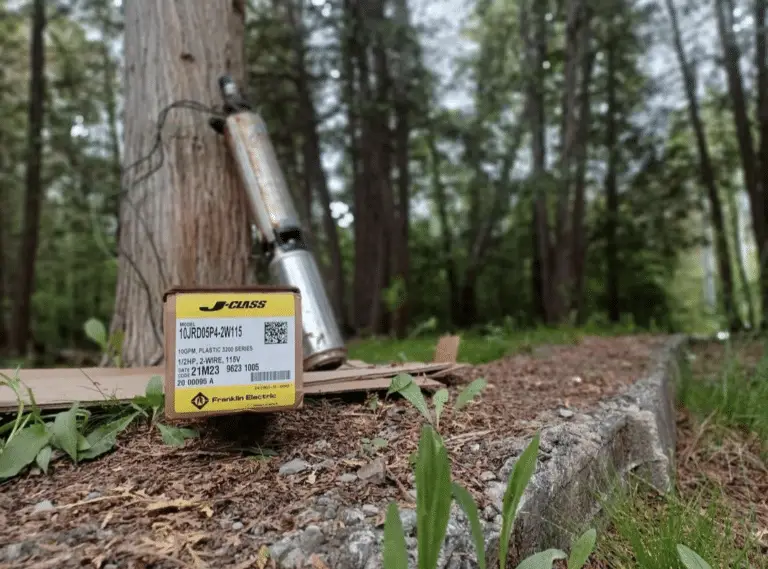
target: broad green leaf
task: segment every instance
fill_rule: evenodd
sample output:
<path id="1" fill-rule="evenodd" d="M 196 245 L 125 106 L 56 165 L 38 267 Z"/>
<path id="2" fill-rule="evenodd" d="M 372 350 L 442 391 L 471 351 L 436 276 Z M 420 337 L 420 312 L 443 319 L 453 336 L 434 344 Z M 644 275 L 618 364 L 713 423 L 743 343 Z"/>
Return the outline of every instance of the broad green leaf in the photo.
<path id="1" fill-rule="evenodd" d="M 107 332 L 103 323 L 95 318 L 91 318 L 84 324 L 84 331 L 87 337 L 100 346 L 102 350 L 106 350 L 108 346 L 107 340 Z"/>
<path id="2" fill-rule="evenodd" d="M 567 558 L 567 555 L 563 551 L 556 549 L 549 549 L 544 551 L 534 554 L 523 560 L 517 567 L 517 569 L 552 569 L 552 566 L 555 560 L 562 560 Z"/>
<path id="3" fill-rule="evenodd" d="M 17 432 L 0 453 L 0 479 L 9 478 L 15 476 L 35 460 L 38 454 L 49 442 L 51 438 L 51 432 L 42 423 L 35 423 L 30 426 Z"/>
<path id="4" fill-rule="evenodd" d="M 86 451 L 90 448 L 90 444 L 86 438 L 81 434 L 78 434 L 78 443 L 77 447 L 78 453 L 80 453 Z"/>
<path id="5" fill-rule="evenodd" d="M 153 409 L 157 409 L 162 406 L 164 401 L 163 396 L 163 383 L 162 379 L 159 375 L 152 376 L 148 383 L 145 391 L 145 395 L 147 402 Z"/>
<path id="6" fill-rule="evenodd" d="M 432 420 L 426 401 L 420 387 L 415 383 L 411 377 L 404 374 L 400 374 L 394 378 L 390 386 L 391 391 L 398 377 L 404 376 L 407 378 L 407 382 L 403 381 L 398 383 L 398 385 L 405 382 L 399 389 L 392 391 L 400 394 L 413 405 L 430 424 Z"/>
<path id="7" fill-rule="evenodd" d="M 463 487 L 456 483 L 452 483 L 453 496 L 469 520 L 472 535 L 474 542 L 477 562 L 480 569 L 486 569 L 485 539 L 482 526 L 480 520 L 477 505 L 469 492 Z"/>
<path id="8" fill-rule="evenodd" d="M 50 461 L 52 454 L 52 447 L 49 445 L 45 445 L 38 453 L 35 459 L 37 466 L 46 474 L 48 473 L 48 469 Z"/>
<path id="9" fill-rule="evenodd" d="M 483 378 L 478 378 L 465 387 L 458 396 L 454 408 L 456 411 L 460 410 L 468 404 L 478 395 L 484 390 L 487 385 L 487 381 Z"/>
<path id="10" fill-rule="evenodd" d="M 425 425 L 421 434 L 415 475 L 417 511 L 418 569 L 435 569 L 447 528 L 452 500 L 450 464 L 445 446 L 439 436 L 430 425 Z"/>
<path id="11" fill-rule="evenodd" d="M 532 441 L 517 460 L 510 475 L 503 499 L 502 514 L 502 527 L 499 542 L 499 559 L 500 569 L 505 569 L 511 532 L 519 503 L 524 492 L 535 470 L 539 446 L 539 433 L 535 434 Z"/>
<path id="12" fill-rule="evenodd" d="M 171 426 L 158 423 L 157 425 L 160 431 L 164 443 L 170 446 L 183 446 L 185 441 L 188 439 L 195 438 L 199 436 L 197 432 L 191 429 Z"/>
<path id="13" fill-rule="evenodd" d="M 678 543 L 677 547 L 678 555 L 681 561 L 686 568 L 687 569 L 712 569 L 710 565 L 700 556 L 696 552 L 684 545 Z"/>
<path id="14" fill-rule="evenodd" d="M 388 441 L 385 439 L 377 437 L 377 438 L 372 439 L 371 444 L 374 449 L 379 449 L 384 448 L 388 445 Z"/>
<path id="15" fill-rule="evenodd" d="M 441 388 L 434 394 L 432 398 L 432 402 L 434 407 L 435 419 L 436 425 L 439 426 L 439 420 L 445 405 L 449 399 L 449 393 L 447 389 Z"/>
<path id="16" fill-rule="evenodd" d="M 404 532 L 397 505 L 395 502 L 389 504 L 386 516 L 384 531 L 383 556 L 383 567 L 386 569 L 408 569 L 408 555 Z"/>
<path id="17" fill-rule="evenodd" d="M 593 527 L 585 532 L 573 543 L 567 565 L 568 569 L 580 569 L 584 566 L 593 550 L 596 542 L 596 531 Z"/>
<path id="18" fill-rule="evenodd" d="M 387 393 L 387 395 L 398 392 L 409 384 L 412 383 L 413 379 L 411 375 L 403 373 L 400 373 L 393 378 L 390 383 Z"/>
<path id="19" fill-rule="evenodd" d="M 81 460 L 90 460 L 99 456 L 111 450 L 115 444 L 118 434 L 128 427 L 131 423 L 140 413 L 132 413 L 132 414 L 99 426 L 88 434 L 86 438 L 91 447 L 80 454 Z"/>
<path id="20" fill-rule="evenodd" d="M 57 447 L 67 453 L 74 462 L 77 462 L 78 456 L 78 449 L 79 435 L 77 427 L 77 404 L 68 410 L 57 414 L 52 427 L 53 436 L 52 443 Z"/>

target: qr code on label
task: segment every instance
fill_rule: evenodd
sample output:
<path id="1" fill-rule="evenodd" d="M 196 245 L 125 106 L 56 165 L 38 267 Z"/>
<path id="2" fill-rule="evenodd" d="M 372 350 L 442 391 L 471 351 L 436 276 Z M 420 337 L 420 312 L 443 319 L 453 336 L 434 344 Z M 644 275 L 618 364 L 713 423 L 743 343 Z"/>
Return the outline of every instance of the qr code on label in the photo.
<path id="1" fill-rule="evenodd" d="M 288 344 L 288 323 L 284 321 L 280 322 L 265 322 L 264 335 L 265 339 L 264 344 Z"/>

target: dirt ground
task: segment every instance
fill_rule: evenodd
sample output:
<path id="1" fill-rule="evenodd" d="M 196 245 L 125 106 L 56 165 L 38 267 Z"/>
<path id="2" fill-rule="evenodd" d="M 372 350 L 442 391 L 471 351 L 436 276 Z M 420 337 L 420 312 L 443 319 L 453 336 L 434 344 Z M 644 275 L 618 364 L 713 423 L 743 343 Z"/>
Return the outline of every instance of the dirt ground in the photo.
<path id="1" fill-rule="evenodd" d="M 147 569 L 217 567 L 244 569 L 259 566 L 256 552 L 276 534 L 313 522 L 306 515 L 310 500 L 333 489 L 347 505 L 364 506 L 380 525 L 387 502 L 412 503 L 412 476 L 408 456 L 416 450 L 422 418 L 406 401 L 382 398 L 376 406 L 369 399 L 307 400 L 305 408 L 295 413 L 227 418 L 199 426 L 202 436 L 178 450 L 162 445 L 156 432 L 141 428 L 121 438 L 115 452 L 93 462 L 76 466 L 66 461 L 57 462 L 48 476 L 35 471 L 0 486 L 0 568 L 39 568 L 92 567 L 96 569 Z M 586 338 L 576 345 L 548 347 L 465 370 L 462 379 L 450 388 L 453 401 L 462 384 L 482 375 L 490 382 L 485 393 L 467 409 L 455 415 L 448 405 L 439 425 L 453 460 L 453 476 L 474 493 L 482 509 L 484 502 L 482 479 L 498 470 L 510 453 L 505 441 L 511 436 L 531 433 L 541 425 L 536 419 L 546 412 L 549 420 L 568 420 L 568 410 L 586 410 L 643 376 L 651 353 L 664 339 L 652 335 L 615 338 Z M 387 445 L 378 449 L 363 440 L 384 439 Z"/>

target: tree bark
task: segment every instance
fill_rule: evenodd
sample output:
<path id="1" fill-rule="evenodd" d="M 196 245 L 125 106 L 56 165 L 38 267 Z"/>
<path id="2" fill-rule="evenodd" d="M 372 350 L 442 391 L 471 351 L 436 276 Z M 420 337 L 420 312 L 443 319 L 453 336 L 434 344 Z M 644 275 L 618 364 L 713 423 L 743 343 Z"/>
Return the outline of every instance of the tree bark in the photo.
<path id="1" fill-rule="evenodd" d="M 545 183 L 546 173 L 546 104 L 543 99 L 544 95 L 545 70 L 543 64 L 547 57 L 547 9 L 544 2 L 534 1 L 531 8 L 532 3 L 522 0 L 520 7 L 520 27 L 526 52 L 526 66 L 530 74 L 528 89 L 529 109 L 531 132 L 531 146 L 533 165 L 530 181 L 534 191 L 533 200 L 532 234 L 533 242 L 532 283 L 535 312 L 539 319 L 549 324 L 550 318 L 550 247 L 549 226 L 547 210 L 547 197 L 541 185 Z M 533 13 L 535 22 L 531 25 L 528 19 L 528 13 Z"/>
<path id="2" fill-rule="evenodd" d="M 759 128 L 759 145 L 758 170 L 761 174 L 755 194 L 751 199 L 750 205 L 753 224 L 753 230 L 758 251 L 761 306 L 761 328 L 768 328 L 768 198 L 768 78 L 768 29 L 766 29 L 766 0 L 755 0 L 755 27 L 756 31 L 755 46 L 755 67 L 757 74 L 757 112 Z"/>
<path id="3" fill-rule="evenodd" d="M 621 310 L 619 296 L 619 270 L 617 233 L 619 204 L 617 182 L 618 150 L 617 146 L 616 121 L 617 104 L 616 97 L 616 52 L 615 37 L 612 35 L 608 43 L 606 53 L 606 67 L 607 83 L 606 92 L 607 102 L 606 133 L 606 147 L 608 155 L 605 185 L 607 207 L 606 228 L 606 287 L 609 321 L 617 324 L 620 320 Z"/>
<path id="4" fill-rule="evenodd" d="M 19 271 L 19 278 L 15 296 L 13 319 L 13 349 L 18 356 L 26 353 L 31 335 L 30 324 L 32 295 L 34 291 L 35 267 L 38 244 L 41 206 L 44 198 L 41 179 L 43 140 L 45 89 L 45 55 L 44 34 L 46 23 L 45 0 L 34 0 L 32 14 L 30 41 L 30 72 L 28 118 L 28 143 L 26 165 L 26 186 L 22 238 L 18 257 Z"/>
<path id="5" fill-rule="evenodd" d="M 393 248 L 393 276 L 403 284 L 404 296 L 393 315 L 393 331 L 397 337 L 404 338 L 407 332 L 409 316 L 409 304 L 408 300 L 410 259 L 409 254 L 410 198 L 410 154 L 411 110 L 410 84 L 417 54 L 413 48 L 409 8 L 406 0 L 398 0 L 395 4 L 395 47 L 398 57 L 393 76 L 394 113 L 396 118 L 395 135 L 395 161 L 398 174 L 397 181 L 397 201 L 395 213 L 395 230 L 393 234 L 396 238 Z"/>
<path id="6" fill-rule="evenodd" d="M 590 46 L 590 35 L 592 31 L 590 24 L 592 14 L 588 6 L 585 6 L 584 22 L 581 28 L 579 41 L 581 54 L 581 88 L 579 104 L 579 120 L 577 137 L 578 139 L 575 157 L 576 169 L 574 176 L 574 199 L 571 224 L 572 238 L 572 269 L 573 283 L 571 305 L 577 316 L 577 323 L 581 324 L 584 318 L 583 297 L 587 243 L 585 228 L 586 196 L 586 178 L 591 120 L 591 85 L 596 51 Z"/>
<path id="7" fill-rule="evenodd" d="M 715 246 L 721 283 L 721 302 L 729 328 L 734 330 L 741 327 L 735 305 L 733 280 L 729 250 L 726 236 L 723 209 L 716 183 L 716 178 L 709 151 L 703 124 L 701 120 L 695 86 L 695 73 L 687 59 L 683 45 L 675 7 L 672 0 L 665 0 L 671 23 L 676 53 L 684 82 L 691 125 L 695 135 L 700 167 L 699 171 L 701 183 L 706 190 L 710 206 L 711 219 L 714 233 Z"/>
<path id="8" fill-rule="evenodd" d="M 208 125 L 208 115 L 188 109 L 176 109 L 169 112 L 163 133 L 164 159 L 159 169 L 141 181 L 142 170 L 126 175 L 126 195 L 121 206 L 121 234 L 116 305 L 112 328 L 124 330 L 123 360 L 128 367 L 155 364 L 162 360 L 161 298 L 164 290 L 175 285 L 233 285 L 247 282 L 249 267 L 250 237 L 246 198 L 223 140 Z M 135 0 L 125 4 L 126 99 L 125 162 L 129 166 L 148 152 L 158 129 L 156 117 L 168 104 L 181 99 L 218 103 L 218 77 L 227 73 L 242 85 L 244 73 L 244 11 L 243 2 L 212 3 L 183 0 L 172 2 Z"/>

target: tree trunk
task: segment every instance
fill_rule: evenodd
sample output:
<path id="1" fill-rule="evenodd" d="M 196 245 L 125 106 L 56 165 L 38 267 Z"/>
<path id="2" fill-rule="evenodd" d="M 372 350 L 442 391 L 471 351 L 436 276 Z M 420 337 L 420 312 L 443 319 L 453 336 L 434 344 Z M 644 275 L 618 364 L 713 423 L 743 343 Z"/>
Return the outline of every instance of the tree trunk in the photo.
<path id="1" fill-rule="evenodd" d="M 433 197 L 437 209 L 440 235 L 441 235 L 442 251 L 443 258 L 442 262 L 445 267 L 448 288 L 447 307 L 447 314 L 449 319 L 449 325 L 456 323 L 456 312 L 459 295 L 459 290 L 456 265 L 453 250 L 453 233 L 449 222 L 447 210 L 447 198 L 444 185 L 441 176 L 441 158 L 435 140 L 435 127 L 434 121 L 429 125 L 426 136 L 430 160 L 430 175 Z"/>
<path id="2" fill-rule="evenodd" d="M 576 164 L 576 169 L 574 177 L 574 200 L 571 225 L 572 235 L 572 267 L 573 283 L 571 305 L 577 316 L 577 321 L 580 325 L 584 319 L 583 300 L 583 292 L 585 276 L 585 266 L 587 243 L 585 232 L 586 190 L 586 178 L 591 120 L 591 89 L 592 77 L 596 52 L 590 45 L 590 36 L 591 32 L 590 19 L 592 15 L 588 7 L 585 7 L 584 22 L 581 28 L 581 37 L 579 41 L 581 48 L 581 88 L 578 131 L 577 135 L 578 139 L 575 158 Z"/>
<path id="3" fill-rule="evenodd" d="M 607 46 L 606 59 L 607 90 L 606 145 L 608 155 L 605 185 L 607 207 L 606 228 L 606 287 L 608 311 L 610 323 L 619 323 L 621 313 L 619 297 L 619 270 L 617 233 L 619 204 L 618 199 L 617 177 L 618 155 L 616 125 L 617 104 L 616 99 L 616 39 L 612 36 Z"/>
<path id="4" fill-rule="evenodd" d="M 32 14 L 30 45 L 30 72 L 28 118 L 28 144 L 26 164 L 26 187 L 22 236 L 18 258 L 19 270 L 19 278 L 15 298 L 13 321 L 13 347 L 16 355 L 24 355 L 27 351 L 30 335 L 31 300 L 34 291 L 35 267 L 39 235 L 41 205 L 44 198 L 41 180 L 44 117 L 45 85 L 45 55 L 44 34 L 46 23 L 45 0 L 34 0 Z"/>
<path id="5" fill-rule="evenodd" d="M 532 10 L 529 2 L 522 0 L 521 5 L 520 28 L 527 54 L 526 59 L 530 76 L 528 91 L 531 127 L 531 147 L 533 162 L 531 181 L 534 192 L 533 201 L 533 220 L 532 224 L 533 254 L 532 272 L 533 296 L 536 315 L 546 323 L 550 323 L 550 244 L 547 208 L 547 197 L 541 186 L 545 183 L 546 171 L 546 104 L 543 99 L 544 95 L 545 70 L 543 64 L 547 57 L 547 8 L 544 2 L 534 1 Z M 533 12 L 534 18 L 533 26 L 529 25 L 527 14 Z"/>
<path id="6" fill-rule="evenodd" d="M 323 230 L 326 238 L 331 265 L 329 272 L 329 294 L 336 316 L 342 328 L 346 328 L 345 295 L 345 283 L 338 228 L 331 211 L 331 196 L 322 162 L 322 151 L 318 132 L 319 120 L 313 98 L 313 88 L 307 68 L 306 47 L 306 34 L 301 19 L 301 13 L 297 13 L 295 1 L 289 8 L 290 23 L 293 29 L 296 57 L 296 86 L 298 93 L 299 104 L 298 113 L 300 117 L 303 136 L 302 151 L 304 166 L 304 173 L 308 190 L 304 205 L 310 226 L 312 217 L 312 203 L 315 193 L 319 198 L 322 211 Z"/>
<path id="7" fill-rule="evenodd" d="M 735 330 L 741 327 L 735 307 L 734 289 L 729 250 L 726 235 L 722 204 L 717 190 L 715 173 L 712 164 L 703 124 L 701 120 L 695 86 L 695 74 L 688 61 L 683 46 L 675 7 L 672 0 L 665 0 L 671 21 L 676 53 L 684 80 L 690 120 L 694 131 L 699 159 L 699 167 L 700 180 L 706 191 L 709 200 L 718 266 L 721 282 L 721 303 L 724 310 L 728 327 Z"/>
<path id="8" fill-rule="evenodd" d="M 733 242 L 737 265 L 738 277 L 741 283 L 743 294 L 747 307 L 747 316 L 750 327 L 754 329 L 757 324 L 755 317 L 755 312 L 750 284 L 746 270 L 746 264 L 742 248 L 741 219 L 738 202 L 736 198 L 737 191 L 734 189 L 728 189 L 728 207 L 730 215 L 730 223 L 732 227 Z"/>
<path id="9" fill-rule="evenodd" d="M 404 296 L 393 314 L 393 331 L 397 337 L 404 338 L 407 332 L 409 316 L 408 306 L 409 276 L 410 172 L 410 148 L 411 114 L 410 84 L 416 56 L 412 48 L 413 42 L 409 12 L 407 0 L 398 0 L 395 4 L 395 48 L 398 54 L 398 62 L 393 75 L 394 111 L 396 119 L 395 134 L 395 160 L 398 174 L 397 183 L 397 201 L 395 213 L 395 230 L 393 234 L 393 277 L 402 283 Z"/>
<path id="10" fill-rule="evenodd" d="M 137 179 L 145 171 L 131 172 L 126 178 L 126 196 L 121 205 L 121 234 L 116 305 L 112 328 L 125 330 L 123 356 L 126 366 L 152 365 L 162 360 L 161 298 L 164 290 L 175 285 L 233 285 L 246 283 L 249 269 L 250 236 L 247 201 L 223 139 L 209 127 L 207 114 L 178 108 L 169 113 L 163 132 L 164 161 L 158 170 L 139 183 Z M 213 4 L 188 0 L 165 2 L 137 0 L 125 4 L 126 117 L 125 142 L 125 162 L 130 165 L 148 152 L 157 133 L 157 113 L 176 100 L 218 101 L 218 77 L 227 73 L 242 85 L 244 73 L 244 3 Z"/>
<path id="11" fill-rule="evenodd" d="M 761 328 L 768 327 L 768 197 L 768 64 L 766 60 L 768 55 L 768 29 L 766 29 L 766 0 L 755 0 L 755 25 L 756 31 L 755 66 L 757 74 L 757 111 L 759 127 L 759 165 L 758 170 L 761 174 L 754 196 L 750 200 L 750 205 L 753 224 L 753 230 L 757 247 L 759 262 L 760 292 L 761 304 Z"/>

